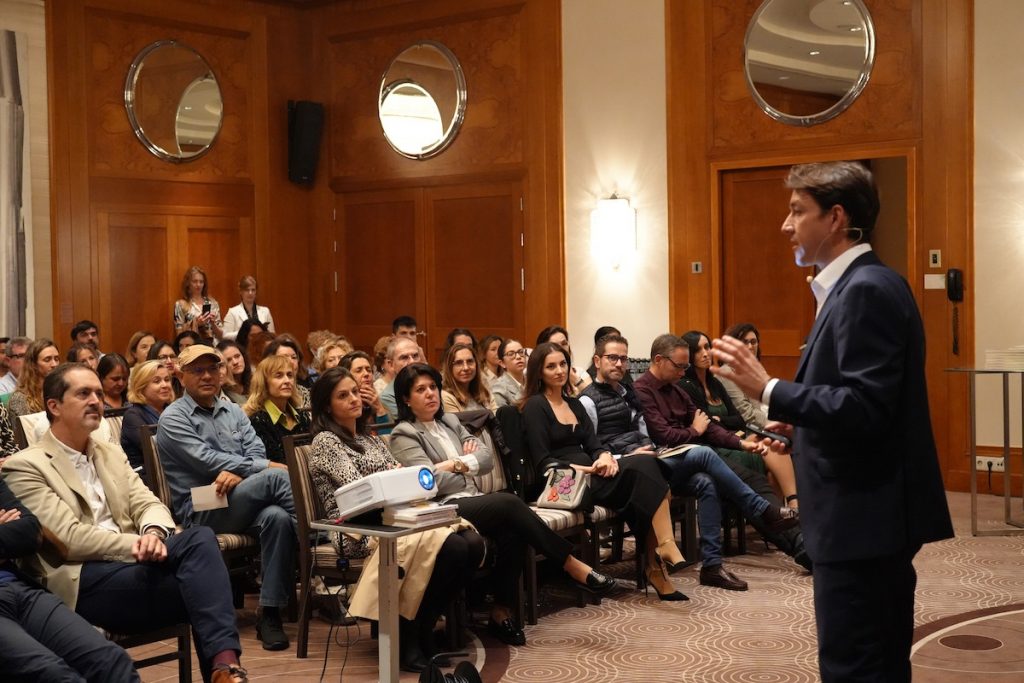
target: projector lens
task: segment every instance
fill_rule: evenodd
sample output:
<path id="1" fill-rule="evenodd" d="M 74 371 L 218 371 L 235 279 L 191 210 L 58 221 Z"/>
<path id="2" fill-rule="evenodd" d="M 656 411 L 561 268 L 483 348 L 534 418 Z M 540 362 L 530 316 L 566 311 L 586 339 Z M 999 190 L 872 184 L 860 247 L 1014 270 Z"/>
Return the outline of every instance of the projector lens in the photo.
<path id="1" fill-rule="evenodd" d="M 433 474 L 429 469 L 424 467 L 420 469 L 418 479 L 421 486 L 426 490 L 430 490 L 434 488 L 435 482 Z"/>

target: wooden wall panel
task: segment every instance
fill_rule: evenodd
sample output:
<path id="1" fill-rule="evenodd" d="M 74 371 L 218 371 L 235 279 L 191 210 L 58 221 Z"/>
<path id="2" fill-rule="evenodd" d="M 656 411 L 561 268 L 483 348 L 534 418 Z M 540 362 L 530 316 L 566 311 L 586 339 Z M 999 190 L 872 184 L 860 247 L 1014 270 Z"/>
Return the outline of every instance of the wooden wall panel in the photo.
<path id="1" fill-rule="evenodd" d="M 250 93 L 253 76 L 251 69 L 251 43 L 246 34 L 221 28 L 171 25 L 165 19 L 134 15 L 89 6 L 85 19 L 87 62 L 85 71 L 88 97 L 85 108 L 88 117 L 90 162 L 90 173 L 101 175 L 171 178 L 175 180 L 242 180 L 251 177 L 251 153 L 252 121 Z M 124 107 L 123 89 L 128 66 L 143 48 L 153 42 L 171 38 L 178 40 L 194 48 L 206 59 L 217 78 L 224 105 L 224 121 L 216 142 L 205 157 L 195 162 L 174 165 L 154 157 L 140 144 L 131 129 Z"/>
<path id="2" fill-rule="evenodd" d="M 335 255 L 336 267 L 343 284 L 345 311 L 344 325 L 336 328 L 344 332 L 357 347 L 370 351 L 378 337 L 391 333 L 391 322 L 399 315 L 412 315 L 419 319 L 423 318 L 421 291 L 417 292 L 417 275 L 419 271 L 417 251 L 418 192 L 399 193 L 356 193 L 339 196 L 339 252 Z"/>
<path id="3" fill-rule="evenodd" d="M 240 229 L 239 220 L 234 217 L 212 216 L 184 216 L 179 219 L 182 226 L 180 233 L 184 241 L 189 265 L 200 265 L 207 273 L 208 294 L 217 300 L 221 307 L 222 316 L 226 315 L 228 309 L 238 302 L 238 282 L 241 271 L 240 254 Z M 179 292 L 175 298 L 181 297 Z"/>
<path id="4" fill-rule="evenodd" d="M 948 487 L 963 489 L 967 462 L 967 393 L 963 379 L 945 373 L 943 368 L 973 364 L 973 308 L 969 300 L 961 307 L 960 356 L 951 354 L 952 309 L 942 290 L 923 290 L 928 249 L 942 249 L 945 265 L 964 268 L 970 290 L 972 215 L 971 109 L 973 0 L 865 0 L 877 29 L 876 67 L 864 91 L 850 109 L 822 125 L 796 128 L 774 121 L 757 108 L 742 77 L 744 30 L 760 1 L 711 0 L 705 3 L 666 2 L 667 44 L 670 307 L 671 328 L 714 327 L 725 311 L 720 269 L 695 275 L 688 271 L 691 260 L 720 264 L 723 254 L 723 217 L 726 212 L 721 177 L 731 172 L 826 160 L 896 158 L 906 167 L 907 276 L 922 311 L 928 347 L 927 369 L 934 430 Z M 779 274 L 794 269 L 789 258 L 776 265 Z"/>
<path id="5" fill-rule="evenodd" d="M 123 353 L 131 334 L 138 329 L 148 329 L 160 338 L 171 339 L 173 334 L 172 309 L 168 304 L 174 300 L 177 289 L 169 276 L 165 254 L 173 252 L 171 217 L 165 215 L 134 213 L 127 214 L 99 212 L 97 222 L 101 255 L 101 288 L 122 294 L 105 298 L 98 317 L 105 349 Z"/>
<path id="6" fill-rule="evenodd" d="M 707 332 L 715 335 L 734 324 L 749 321 L 759 329 L 761 341 L 762 361 L 773 376 L 792 377 L 795 373 L 802 347 L 814 321 L 815 302 L 804 278 L 810 269 L 791 267 L 793 256 L 789 243 L 780 234 L 781 224 L 785 217 L 790 192 L 782 186 L 786 168 L 729 171 L 721 174 L 722 218 L 722 316 L 720 322 Z"/>
<path id="7" fill-rule="evenodd" d="M 426 200 L 431 260 L 427 267 L 428 279 L 427 313 L 429 358 L 439 360 L 448 330 L 457 327 L 468 327 L 479 339 L 491 333 L 506 336 L 522 336 L 525 332 L 523 315 L 524 299 L 521 287 L 522 249 L 520 242 L 522 224 L 519 203 L 521 188 L 517 182 L 473 187 L 438 188 L 430 191 Z"/>
<path id="8" fill-rule="evenodd" d="M 331 38 L 331 174 L 336 179 L 373 179 L 444 174 L 461 174 L 502 165 L 522 163 L 524 138 L 522 100 L 525 95 L 521 40 L 523 32 L 520 15 L 509 6 L 509 14 L 461 21 L 428 29 L 390 29 L 367 36 L 336 36 Z M 393 58 L 406 46 L 428 37 L 446 44 L 461 61 L 466 76 L 469 103 L 464 123 L 456 139 L 441 155 L 425 161 L 408 159 L 394 152 L 384 139 L 377 114 L 377 102 L 381 78 Z"/>
<path id="9" fill-rule="evenodd" d="M 119 307 L 129 290 L 111 286 L 98 264 L 112 259 L 131 260 L 130 241 L 120 255 L 120 242 L 101 243 L 100 230 L 91 228 L 100 213 L 171 216 L 172 242 L 162 265 L 170 282 L 163 309 L 170 310 L 183 272 L 192 259 L 208 271 L 213 295 L 226 307 L 237 302 L 237 281 L 242 274 L 255 274 L 261 281 L 261 301 L 273 309 L 278 327 L 304 337 L 310 325 L 309 258 L 313 192 L 287 183 L 287 99 L 319 99 L 310 87 L 309 53 L 293 46 L 310 43 L 311 14 L 301 8 L 241 0 L 183 0 L 172 4 L 155 0 L 68 0 L 47 5 L 50 72 L 54 241 L 54 326 L 61 337 L 75 320 Z M 131 60 L 145 45 L 160 39 L 177 39 L 197 49 L 209 62 L 222 90 L 225 123 L 209 154 L 177 165 L 150 156 L 131 131 L 123 105 L 123 86 Z"/>
<path id="10" fill-rule="evenodd" d="M 710 146 L 714 152 L 749 152 L 753 146 L 758 149 L 783 148 L 791 143 L 803 147 L 813 140 L 818 144 L 887 141 L 919 136 L 921 130 L 920 25 L 915 14 L 916 0 L 865 1 L 876 27 L 876 59 L 868 86 L 846 112 L 826 123 L 806 128 L 780 124 L 762 113 L 751 96 L 745 79 L 742 48 L 748 23 L 763 0 L 718 0 L 711 2 L 708 35 L 711 128 Z"/>

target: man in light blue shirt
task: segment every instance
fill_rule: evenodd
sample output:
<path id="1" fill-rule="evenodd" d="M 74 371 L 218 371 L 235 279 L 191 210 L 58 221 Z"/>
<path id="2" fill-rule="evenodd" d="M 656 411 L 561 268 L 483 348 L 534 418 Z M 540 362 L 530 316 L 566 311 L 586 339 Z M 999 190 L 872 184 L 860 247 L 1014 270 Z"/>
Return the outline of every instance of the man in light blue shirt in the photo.
<path id="1" fill-rule="evenodd" d="M 177 519 L 185 526 L 206 525 L 218 533 L 250 533 L 260 538 L 263 579 L 259 601 L 262 611 L 256 630 L 265 650 L 287 649 L 289 642 L 281 623 L 280 608 L 287 606 L 294 589 L 294 567 L 297 544 L 295 512 L 286 465 L 267 460 L 264 446 L 257 436 L 249 420 L 236 404 L 218 397 L 221 388 L 220 371 L 223 361 L 212 347 L 194 344 L 183 351 L 179 358 L 185 394 L 165 409 L 159 420 L 157 440 Z M 210 510 L 194 511 L 191 488 L 215 485 L 217 495 L 227 497 L 227 507 Z"/>

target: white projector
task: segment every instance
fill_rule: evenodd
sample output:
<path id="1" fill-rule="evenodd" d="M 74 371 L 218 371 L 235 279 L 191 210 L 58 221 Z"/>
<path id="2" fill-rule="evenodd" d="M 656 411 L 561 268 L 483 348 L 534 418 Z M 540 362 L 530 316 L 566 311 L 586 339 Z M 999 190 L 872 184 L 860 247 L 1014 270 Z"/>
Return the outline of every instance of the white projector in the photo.
<path id="1" fill-rule="evenodd" d="M 372 474 L 337 489 L 335 495 L 340 519 L 349 519 L 369 510 L 435 498 L 437 491 L 434 476 L 430 469 L 425 467 L 403 467 Z"/>

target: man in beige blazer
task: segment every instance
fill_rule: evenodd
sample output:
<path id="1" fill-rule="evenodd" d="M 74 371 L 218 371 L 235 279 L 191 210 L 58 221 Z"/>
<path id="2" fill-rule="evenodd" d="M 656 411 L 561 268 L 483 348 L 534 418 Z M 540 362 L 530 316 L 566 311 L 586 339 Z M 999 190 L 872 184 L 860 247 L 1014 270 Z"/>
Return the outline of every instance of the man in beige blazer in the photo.
<path id="1" fill-rule="evenodd" d="M 185 621 L 191 623 L 204 679 L 220 683 L 239 683 L 248 679 L 238 660 L 241 650 L 230 593 L 229 579 L 212 530 L 200 526 L 176 534 L 172 516 L 132 469 L 119 446 L 90 438 L 102 420 L 103 398 L 101 382 L 94 371 L 77 363 L 57 367 L 44 381 L 43 396 L 50 429 L 36 446 L 23 450 L 5 462 L 2 474 L 10 489 L 68 551 L 63 559 L 35 554 L 22 567 L 88 621 L 114 633 L 138 633 Z"/>

